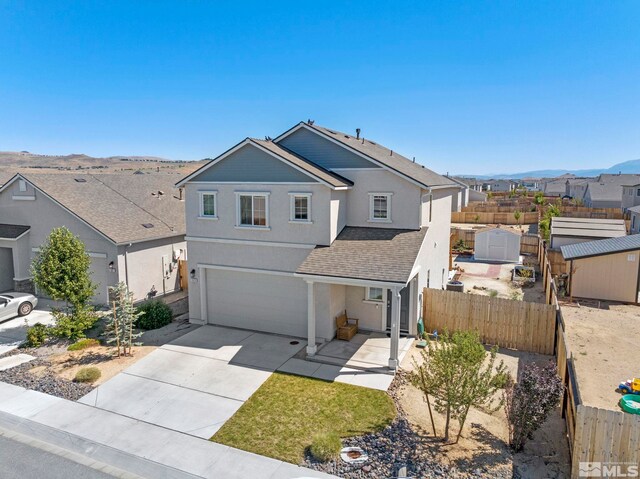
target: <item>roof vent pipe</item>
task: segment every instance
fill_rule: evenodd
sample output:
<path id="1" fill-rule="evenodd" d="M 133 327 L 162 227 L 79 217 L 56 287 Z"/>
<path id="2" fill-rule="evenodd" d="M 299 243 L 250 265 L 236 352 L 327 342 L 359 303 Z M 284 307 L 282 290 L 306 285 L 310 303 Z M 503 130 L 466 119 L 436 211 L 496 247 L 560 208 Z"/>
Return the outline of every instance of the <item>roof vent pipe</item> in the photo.
<path id="1" fill-rule="evenodd" d="M 360 139 L 360 134 L 361 130 L 360 128 L 356 128 L 356 139 Z"/>
<path id="2" fill-rule="evenodd" d="M 413 156 L 413 163 L 415 163 L 415 156 Z"/>

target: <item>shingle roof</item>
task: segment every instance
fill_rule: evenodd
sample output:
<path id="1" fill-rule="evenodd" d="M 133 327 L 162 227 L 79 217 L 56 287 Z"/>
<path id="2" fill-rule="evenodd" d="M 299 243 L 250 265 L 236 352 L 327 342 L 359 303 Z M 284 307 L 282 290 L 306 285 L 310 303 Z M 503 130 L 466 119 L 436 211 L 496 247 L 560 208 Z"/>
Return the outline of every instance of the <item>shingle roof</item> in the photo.
<path id="1" fill-rule="evenodd" d="M 298 155 L 284 147 L 271 141 L 261 140 L 251 138 L 250 140 L 267 149 L 271 152 L 277 155 L 286 161 L 302 169 L 306 172 L 324 181 L 334 187 L 345 187 L 353 185 L 352 181 L 326 169 Z"/>
<path id="2" fill-rule="evenodd" d="M 640 234 L 635 234 L 622 237 L 599 240 L 580 243 L 569 245 L 561 246 L 561 251 L 565 260 L 575 259 L 630 251 L 640 249 Z"/>
<path id="3" fill-rule="evenodd" d="M 304 125 L 322 133 L 345 145 L 363 154 L 408 177 L 412 178 L 426 187 L 445 186 L 459 186 L 450 179 L 431 170 L 385 147 L 370 140 L 363 138 L 358 139 L 354 136 L 349 135 L 332 129 L 325 128 L 315 124 L 311 125 L 304 123 Z"/>
<path id="4" fill-rule="evenodd" d="M 125 174 L 80 174 L 70 173 L 58 174 L 20 173 L 30 183 L 117 244 L 175 236 L 185 234 L 185 221 L 184 202 L 176 198 L 180 192 L 173 186 L 179 175 L 159 173 L 141 175 Z M 153 227 L 142 226 L 151 224 Z"/>
<path id="5" fill-rule="evenodd" d="M 5 224 L 0 224 L 0 239 L 10 239 L 10 240 L 19 238 L 21 235 L 30 230 L 30 226 Z"/>
<path id="6" fill-rule="evenodd" d="M 297 270 L 299 274 L 400 283 L 404 284 L 408 281 L 426 232 L 426 227 L 419 230 L 412 230 L 358 227 L 345 227 L 330 246 L 318 246 L 311 252 Z"/>

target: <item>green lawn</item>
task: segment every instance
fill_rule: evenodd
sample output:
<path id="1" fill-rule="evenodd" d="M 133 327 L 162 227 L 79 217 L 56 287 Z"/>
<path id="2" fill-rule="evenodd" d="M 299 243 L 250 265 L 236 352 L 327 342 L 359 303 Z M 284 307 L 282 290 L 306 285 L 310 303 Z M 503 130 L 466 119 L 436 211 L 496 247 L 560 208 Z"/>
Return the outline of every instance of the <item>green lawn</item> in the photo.
<path id="1" fill-rule="evenodd" d="M 385 392 L 336 382 L 328 382 L 315 379 L 279 373 L 274 373 L 210 440 L 262 455 L 297 464 L 303 459 L 305 450 L 311 443 L 315 434 L 323 432 L 334 432 L 343 437 L 358 435 L 380 430 L 390 423 L 397 414 L 392 400 Z"/>

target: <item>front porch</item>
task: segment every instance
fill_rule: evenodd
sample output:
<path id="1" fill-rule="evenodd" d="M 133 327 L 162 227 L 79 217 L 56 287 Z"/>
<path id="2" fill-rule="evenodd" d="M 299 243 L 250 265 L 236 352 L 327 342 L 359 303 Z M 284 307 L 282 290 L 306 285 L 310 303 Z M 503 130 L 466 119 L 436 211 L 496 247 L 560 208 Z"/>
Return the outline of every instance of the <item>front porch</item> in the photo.
<path id="1" fill-rule="evenodd" d="M 359 332 L 349 341 L 335 339 L 319 346 L 315 355 L 305 358 L 310 361 L 356 369 L 392 374 L 392 371 L 388 368 L 389 356 L 391 348 L 391 338 L 384 333 L 374 332 Z M 414 340 L 413 337 L 400 337 L 398 347 L 398 364 L 400 364 L 411 347 Z"/>

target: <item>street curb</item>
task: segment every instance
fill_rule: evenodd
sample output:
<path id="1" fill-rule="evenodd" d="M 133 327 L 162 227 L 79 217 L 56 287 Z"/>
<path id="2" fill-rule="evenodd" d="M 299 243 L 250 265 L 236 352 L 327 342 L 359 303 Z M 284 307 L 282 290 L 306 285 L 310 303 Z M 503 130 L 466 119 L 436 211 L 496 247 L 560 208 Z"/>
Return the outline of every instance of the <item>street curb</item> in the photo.
<path id="1" fill-rule="evenodd" d="M 201 477 L 126 452 L 34 421 L 16 416 L 0 411 L 0 427 L 51 445 L 114 467 L 128 473 L 151 479 L 196 479 Z"/>

